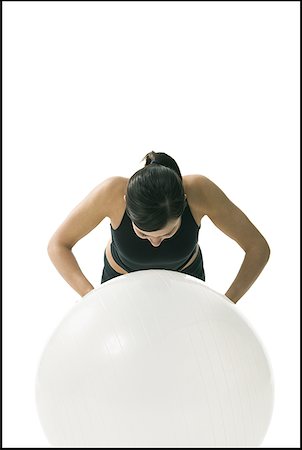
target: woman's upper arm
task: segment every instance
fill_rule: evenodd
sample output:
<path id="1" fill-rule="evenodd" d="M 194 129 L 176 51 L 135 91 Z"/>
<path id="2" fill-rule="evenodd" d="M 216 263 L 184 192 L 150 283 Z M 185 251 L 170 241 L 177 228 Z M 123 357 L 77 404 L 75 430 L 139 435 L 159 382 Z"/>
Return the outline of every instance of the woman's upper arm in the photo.
<path id="1" fill-rule="evenodd" d="M 197 176 L 195 182 L 195 197 L 199 199 L 198 204 L 201 209 L 220 230 L 239 244 L 241 248 L 246 251 L 256 245 L 261 244 L 269 249 L 268 245 L 265 239 L 259 231 L 248 218 L 225 194 L 217 185 L 207 178 L 203 176 Z"/>
<path id="2" fill-rule="evenodd" d="M 59 244 L 71 248 L 82 238 L 97 226 L 104 218 L 109 216 L 113 197 L 115 193 L 120 177 L 111 177 L 106 179 L 97 186 L 72 210 L 62 224 L 60 225 L 51 238 L 48 245 L 49 247 L 53 244 Z"/>

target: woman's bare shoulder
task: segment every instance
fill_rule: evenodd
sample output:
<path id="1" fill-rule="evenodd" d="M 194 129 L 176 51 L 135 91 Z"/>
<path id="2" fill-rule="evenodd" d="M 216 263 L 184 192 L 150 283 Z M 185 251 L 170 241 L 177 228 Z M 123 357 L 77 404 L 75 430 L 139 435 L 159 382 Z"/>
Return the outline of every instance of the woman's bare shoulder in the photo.
<path id="1" fill-rule="evenodd" d="M 206 214 L 204 206 L 204 201 L 206 189 L 206 183 L 208 179 L 204 176 L 199 174 L 194 174 L 190 175 L 182 176 L 183 182 L 184 190 L 186 194 L 189 205 L 190 205 L 191 211 L 198 225 L 200 225 L 201 220 Z"/>
<path id="2" fill-rule="evenodd" d="M 117 220 L 119 223 L 119 219 L 123 214 L 125 207 L 124 195 L 126 195 L 128 182 L 129 182 L 129 178 L 124 177 L 120 176 L 111 176 L 106 181 L 108 184 L 108 190 L 110 199 L 108 209 L 108 217 L 111 219 L 111 223 Z"/>
<path id="3" fill-rule="evenodd" d="M 183 180 L 186 182 L 195 184 L 196 182 L 200 182 L 200 180 L 205 180 L 209 179 L 205 176 L 201 174 L 189 174 L 191 175 L 187 175 L 183 176 Z"/>
<path id="4" fill-rule="evenodd" d="M 96 191 L 100 191 L 105 188 L 108 194 L 110 194 L 110 200 L 114 200 L 115 197 L 120 195 L 121 192 L 126 192 L 127 188 L 128 180 L 130 179 L 123 177 L 117 176 L 113 176 L 105 179 L 98 184 L 95 188 Z"/>
<path id="5" fill-rule="evenodd" d="M 200 194 L 206 189 L 208 184 L 210 180 L 205 176 L 200 174 L 192 174 L 194 175 L 189 175 L 183 176 L 183 180 L 184 188 L 188 190 L 190 195 L 195 197 L 197 196 L 200 197 Z"/>
<path id="6" fill-rule="evenodd" d="M 117 185 L 123 183 L 124 181 L 124 183 L 128 182 L 129 179 L 125 177 L 119 176 L 110 176 L 112 177 L 107 177 L 109 178 L 105 179 L 113 184 Z"/>

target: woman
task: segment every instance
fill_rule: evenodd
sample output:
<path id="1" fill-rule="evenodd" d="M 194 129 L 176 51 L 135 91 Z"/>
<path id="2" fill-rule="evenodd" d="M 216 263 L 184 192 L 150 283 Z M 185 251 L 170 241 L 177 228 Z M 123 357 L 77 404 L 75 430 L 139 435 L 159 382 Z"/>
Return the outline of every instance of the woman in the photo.
<path id="1" fill-rule="evenodd" d="M 119 177 L 111 177 L 99 184 L 68 216 L 49 241 L 48 252 L 53 263 L 61 275 L 79 295 L 84 296 L 94 288 L 82 272 L 72 252 L 72 247 L 82 238 L 98 225 L 107 216 L 111 221 L 111 236 L 105 250 L 102 283 L 110 279 L 134 271 L 155 268 L 178 271 L 205 280 L 202 255 L 198 242 L 201 219 L 206 215 L 223 232 L 238 243 L 245 252 L 245 257 L 236 277 L 225 295 L 235 303 L 241 298 L 256 280 L 269 259 L 270 250 L 266 240 L 240 209 L 229 200 L 219 187 L 206 177 L 199 175 L 182 176 L 175 159 L 164 153 L 149 152 L 145 157 L 145 167 L 133 174 L 130 179 Z"/>

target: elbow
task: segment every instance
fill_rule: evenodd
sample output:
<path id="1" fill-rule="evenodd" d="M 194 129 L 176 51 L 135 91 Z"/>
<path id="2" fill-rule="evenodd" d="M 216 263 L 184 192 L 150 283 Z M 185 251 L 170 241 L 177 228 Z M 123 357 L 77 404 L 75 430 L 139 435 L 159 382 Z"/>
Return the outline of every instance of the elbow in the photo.
<path id="1" fill-rule="evenodd" d="M 270 257 L 270 248 L 268 244 L 267 245 L 267 241 L 262 250 L 262 252 L 265 265 L 268 261 Z"/>
<path id="2" fill-rule="evenodd" d="M 58 248 L 59 246 L 60 248 L 60 243 L 56 240 L 52 238 L 51 238 L 49 242 L 48 243 L 47 248 L 47 252 L 50 258 L 54 253 L 55 253 Z"/>
<path id="3" fill-rule="evenodd" d="M 47 248 L 47 252 L 50 257 L 59 249 L 66 248 L 70 250 L 71 250 L 73 246 L 70 246 L 66 244 L 61 242 L 56 238 L 52 237 L 48 243 Z"/>
<path id="4" fill-rule="evenodd" d="M 267 259 L 269 259 L 271 251 L 269 246 L 268 243 L 266 243 L 267 247 L 266 246 L 267 252 Z"/>
<path id="5" fill-rule="evenodd" d="M 251 245 L 246 249 L 246 253 L 250 253 L 257 254 L 263 261 L 265 265 L 269 260 L 271 251 L 268 242 L 264 239 L 266 238 L 260 237 L 262 238 L 258 240 Z"/>
<path id="6" fill-rule="evenodd" d="M 262 238 L 260 244 L 259 243 L 260 250 L 263 255 L 263 256 L 266 260 L 266 262 L 268 261 L 270 257 L 270 253 L 271 251 L 268 243 L 265 238 Z"/>
<path id="7" fill-rule="evenodd" d="M 55 242 L 51 239 L 48 243 L 47 248 L 47 252 L 49 257 L 51 257 L 51 256 L 53 253 L 56 246 Z"/>

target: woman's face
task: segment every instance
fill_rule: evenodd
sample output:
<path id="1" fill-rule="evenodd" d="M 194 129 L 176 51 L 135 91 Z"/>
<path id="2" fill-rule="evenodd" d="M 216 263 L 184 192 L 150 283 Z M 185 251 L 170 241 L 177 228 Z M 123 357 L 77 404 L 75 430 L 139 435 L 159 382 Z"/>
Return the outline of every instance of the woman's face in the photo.
<path id="1" fill-rule="evenodd" d="M 181 216 L 177 219 L 172 221 L 164 228 L 162 230 L 150 232 L 146 232 L 142 230 L 140 230 L 132 221 L 132 226 L 136 235 L 142 239 L 148 239 L 150 242 L 154 247 L 158 247 L 164 239 L 168 239 L 172 237 L 177 231 L 179 228 L 181 224 Z M 124 200 L 126 203 L 126 197 L 124 194 Z M 185 198 L 187 197 L 185 193 Z"/>
<path id="2" fill-rule="evenodd" d="M 172 237 L 177 231 L 179 228 L 181 224 L 181 217 L 178 218 L 178 219 L 171 222 L 164 228 L 162 230 L 150 232 L 146 232 L 142 230 L 140 230 L 132 221 L 132 225 L 134 230 L 138 237 L 142 239 L 148 239 L 150 242 L 154 247 L 158 247 L 164 239 L 168 239 Z"/>

